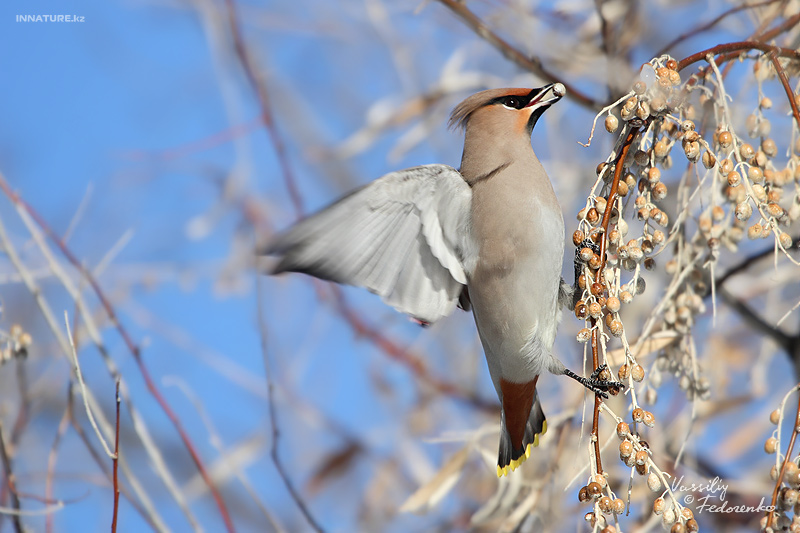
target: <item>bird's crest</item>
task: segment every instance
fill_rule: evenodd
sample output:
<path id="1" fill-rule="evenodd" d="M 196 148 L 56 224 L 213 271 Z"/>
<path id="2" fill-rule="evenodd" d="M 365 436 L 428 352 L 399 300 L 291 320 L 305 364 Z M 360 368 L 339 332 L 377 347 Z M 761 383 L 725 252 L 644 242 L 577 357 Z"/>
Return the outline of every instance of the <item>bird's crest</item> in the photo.
<path id="1" fill-rule="evenodd" d="M 474 111 L 491 103 L 499 97 L 508 96 L 527 96 L 531 93 L 531 89 L 527 88 L 500 88 L 486 90 L 472 95 L 457 105 L 451 114 L 448 124 L 450 128 L 455 129 L 465 127 L 468 120 Z"/>

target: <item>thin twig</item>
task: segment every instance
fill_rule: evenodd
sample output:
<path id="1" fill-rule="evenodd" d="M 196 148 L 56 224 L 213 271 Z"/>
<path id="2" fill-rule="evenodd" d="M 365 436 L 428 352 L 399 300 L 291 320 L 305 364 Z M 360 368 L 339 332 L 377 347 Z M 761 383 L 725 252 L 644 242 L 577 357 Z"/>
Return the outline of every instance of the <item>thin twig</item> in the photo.
<path id="1" fill-rule="evenodd" d="M 64 412 L 60 421 L 48 456 L 46 477 L 45 482 L 45 498 L 51 501 L 53 494 L 53 480 L 55 469 L 58 449 L 62 439 L 69 425 L 70 418 L 69 413 L 69 409 L 65 408 Z M 53 523 L 52 514 L 47 514 L 45 522 L 45 528 L 47 533 L 53 532 Z M 71 381 L 69 386 L 72 386 Z"/>
<path id="2" fill-rule="evenodd" d="M 228 19 L 235 50 L 238 58 L 250 84 L 257 94 L 261 115 L 261 120 L 267 130 L 271 142 L 274 148 L 295 213 L 299 217 L 303 212 L 303 204 L 292 168 L 289 162 L 288 155 L 284 142 L 277 129 L 271 109 L 269 92 L 263 79 L 259 76 L 254 62 L 244 42 L 238 20 L 235 0 L 225 0 Z"/>
<path id="3" fill-rule="evenodd" d="M 96 278 L 92 274 L 72 252 L 46 222 L 43 217 L 15 192 L 10 187 L 4 176 L 0 173 L 0 188 L 17 208 L 30 216 L 67 259 L 81 274 L 91 287 L 101 304 L 108 318 L 120 335 L 128 350 L 132 355 L 147 388 L 175 428 L 195 465 L 208 487 L 223 519 L 227 530 L 231 533 L 235 530 L 230 513 L 219 491 L 208 474 L 203 461 L 193 442 L 184 428 L 180 419 L 156 386 L 142 357 L 141 351 L 119 319 L 114 308 Z"/>
<path id="4" fill-rule="evenodd" d="M 754 38 L 760 41 L 768 41 L 776 37 L 782 33 L 792 28 L 800 22 L 800 12 L 787 19 L 773 29 L 765 31 L 763 34 L 757 35 Z"/>
<path id="5" fill-rule="evenodd" d="M 713 19 L 697 26 L 683 33 L 664 46 L 654 56 L 658 57 L 665 54 L 675 46 L 687 39 L 695 36 L 710 29 L 729 16 L 738 12 L 749 9 L 765 6 L 776 2 L 778 0 L 766 0 L 761 2 L 750 4 L 744 4 L 733 7 L 722 13 Z M 769 39 L 760 39 L 764 41 Z"/>
<path id="6" fill-rule="evenodd" d="M 503 56 L 524 69 L 551 83 L 562 83 L 567 88 L 567 97 L 588 108 L 594 110 L 600 107 L 600 103 L 547 70 L 539 58 L 527 56 L 495 33 L 476 15 L 466 7 L 465 3 L 458 0 L 438 0 L 463 20 L 475 33 L 501 52 Z"/>
<path id="7" fill-rule="evenodd" d="M 84 407 L 91 425 L 103 447 L 106 454 L 109 458 L 116 460 L 117 456 L 111 450 L 100 430 L 88 402 L 88 395 L 79 361 L 70 326 L 67 312 L 65 310 L 64 316 L 67 334 L 72 352 L 74 367 L 81 392 L 83 400 Z"/>
<path id="8" fill-rule="evenodd" d="M 319 533 L 324 531 L 313 515 L 286 472 L 280 459 L 278 445 L 280 433 L 277 422 L 275 404 L 273 391 L 274 385 L 272 380 L 267 341 L 267 330 L 263 312 L 263 301 L 260 281 L 261 277 L 260 273 L 256 272 L 257 317 L 259 328 L 260 343 L 265 371 L 265 378 L 267 382 L 267 398 L 270 421 L 271 435 L 272 439 L 270 453 L 273 462 L 287 490 L 305 519 L 313 530 Z"/>
<path id="9" fill-rule="evenodd" d="M 14 526 L 16 533 L 23 533 L 24 529 L 21 522 L 20 500 L 17 491 L 15 477 L 12 468 L 11 459 L 8 450 L 7 450 L 2 421 L 0 419 L 0 455 L 3 464 L 6 482 L 10 495 L 14 512 L 5 514 L 12 514 Z"/>
<path id="10" fill-rule="evenodd" d="M 119 502 L 120 491 L 119 487 L 118 472 L 120 433 L 120 406 L 121 402 L 120 395 L 120 379 L 116 379 L 115 396 L 116 409 L 115 426 L 115 447 L 112 465 L 113 475 L 113 512 L 111 529 L 112 533 L 116 532 L 117 526 Z"/>
<path id="11" fill-rule="evenodd" d="M 339 312 L 349 324 L 358 337 L 367 339 L 380 348 L 383 353 L 406 366 L 415 376 L 441 393 L 463 401 L 469 405 L 487 412 L 496 413 L 499 406 L 494 402 L 483 399 L 474 392 L 463 388 L 451 382 L 443 380 L 432 375 L 427 369 L 423 359 L 413 354 L 406 348 L 399 345 L 376 328 L 371 326 L 350 307 L 345 300 L 342 292 L 338 286 L 331 285 L 331 289 L 334 295 L 335 304 Z"/>

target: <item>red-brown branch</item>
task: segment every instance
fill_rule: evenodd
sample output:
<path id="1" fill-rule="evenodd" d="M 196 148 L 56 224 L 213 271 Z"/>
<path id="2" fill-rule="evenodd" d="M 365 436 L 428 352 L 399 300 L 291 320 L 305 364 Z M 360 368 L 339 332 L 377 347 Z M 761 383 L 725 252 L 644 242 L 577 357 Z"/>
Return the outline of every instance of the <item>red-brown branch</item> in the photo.
<path id="1" fill-rule="evenodd" d="M 800 51 L 786 48 L 769 45 L 761 42 L 753 41 L 742 41 L 737 42 L 722 44 L 693 54 L 679 61 L 677 69 L 679 71 L 695 63 L 706 60 L 706 57 L 710 54 L 714 56 L 722 55 L 722 58 L 715 60 L 717 64 L 733 59 L 738 56 L 740 52 L 751 50 L 760 50 L 766 53 L 773 52 L 780 57 L 786 57 L 794 59 L 800 59 Z"/>
<path id="2" fill-rule="evenodd" d="M 118 477 L 119 450 L 120 432 L 120 381 L 118 377 L 116 381 L 115 397 L 116 407 L 115 430 L 115 443 L 114 456 L 112 460 L 113 466 L 113 513 L 111 529 L 111 533 L 116 533 L 117 528 L 119 499 L 120 493 Z"/>
<path id="3" fill-rule="evenodd" d="M 113 306 L 96 279 L 83 262 L 79 260 L 47 223 L 41 215 L 16 193 L 12 189 L 0 174 L 0 188 L 14 205 L 24 210 L 36 223 L 92 288 L 111 323 L 118 332 L 127 348 L 132 355 L 148 390 L 167 416 L 178 433 L 193 461 L 199 473 L 208 487 L 224 521 L 227 530 L 231 532 L 235 530 L 230 514 L 222 497 L 206 468 L 193 442 L 184 428 L 180 419 L 170 406 L 156 386 L 142 357 L 140 349 L 120 321 Z"/>
<path id="4" fill-rule="evenodd" d="M 357 335 L 370 341 L 389 357 L 405 366 L 421 381 L 426 383 L 441 393 L 464 401 L 474 407 L 489 412 L 497 412 L 498 406 L 495 402 L 488 401 L 479 397 L 473 392 L 462 388 L 455 384 L 433 376 L 427 369 L 422 359 L 416 356 L 407 349 L 386 336 L 370 325 L 347 304 L 341 291 L 338 286 L 330 285 L 334 296 L 334 302 L 339 312 Z"/>
<path id="5" fill-rule="evenodd" d="M 639 129 L 631 128 L 627 135 L 619 154 L 615 162 L 615 170 L 601 223 L 602 231 L 602 237 L 600 241 L 600 254 L 601 263 L 594 279 L 598 282 L 603 278 L 603 274 L 606 263 L 606 245 L 608 237 L 608 229 L 610 222 L 610 218 L 616 198 L 624 164 L 628 151 Z M 599 417 L 602 397 L 596 393 L 594 403 L 592 427 L 592 439 L 595 452 L 596 467 L 598 475 L 603 473 L 600 450 L 599 433 Z M 591 340 L 593 372 L 600 366 L 599 357 L 599 346 L 598 331 L 596 327 L 597 319 L 591 318 L 592 332 Z"/>
<path id="6" fill-rule="evenodd" d="M 767 55 L 771 61 L 781 82 L 790 104 L 797 128 L 800 128 L 800 110 L 798 110 L 797 100 L 789 84 L 789 81 L 784 68 L 781 65 L 774 52 L 767 53 Z"/>
<path id="7" fill-rule="evenodd" d="M 792 456 L 793 450 L 800 426 L 800 391 L 798 394 L 798 405 L 794 421 L 790 440 L 782 463 L 781 468 L 776 480 L 771 502 L 771 506 L 773 510 L 768 512 L 767 517 L 767 528 L 771 527 L 773 523 L 778 497 L 787 466 Z"/>

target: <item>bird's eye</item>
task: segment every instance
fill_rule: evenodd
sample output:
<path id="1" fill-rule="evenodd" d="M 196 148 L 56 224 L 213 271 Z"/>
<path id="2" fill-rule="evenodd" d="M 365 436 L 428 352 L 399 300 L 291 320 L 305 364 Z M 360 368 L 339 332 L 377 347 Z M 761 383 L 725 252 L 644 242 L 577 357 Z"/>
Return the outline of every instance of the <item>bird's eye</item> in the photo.
<path id="1" fill-rule="evenodd" d="M 503 103 L 507 107 L 508 107 L 516 109 L 520 109 L 521 107 L 521 103 L 519 99 L 515 97 L 506 97 Z"/>

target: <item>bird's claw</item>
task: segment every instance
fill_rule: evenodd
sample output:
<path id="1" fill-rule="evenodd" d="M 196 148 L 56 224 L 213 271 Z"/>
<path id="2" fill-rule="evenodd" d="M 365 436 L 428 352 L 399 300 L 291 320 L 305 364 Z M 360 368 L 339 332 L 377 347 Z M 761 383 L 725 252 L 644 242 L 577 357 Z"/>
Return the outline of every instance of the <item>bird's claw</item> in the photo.
<path id="1" fill-rule="evenodd" d="M 600 376 L 603 371 L 608 369 L 608 365 L 604 364 L 593 371 L 589 378 L 581 377 L 567 369 L 565 374 L 574 379 L 591 391 L 604 399 L 608 399 L 608 394 L 616 395 L 624 389 L 624 384 L 620 382 L 608 379 L 601 379 Z"/>

